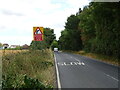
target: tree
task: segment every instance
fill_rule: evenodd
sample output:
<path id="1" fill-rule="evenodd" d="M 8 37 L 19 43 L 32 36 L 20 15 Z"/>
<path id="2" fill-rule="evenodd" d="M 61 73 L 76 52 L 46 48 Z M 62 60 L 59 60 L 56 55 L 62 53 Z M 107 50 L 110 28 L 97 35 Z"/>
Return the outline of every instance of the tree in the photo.
<path id="1" fill-rule="evenodd" d="M 58 41 L 56 40 L 54 40 L 51 45 L 52 51 L 54 48 L 58 48 Z"/>
<path id="2" fill-rule="evenodd" d="M 70 50 L 71 48 L 71 44 L 70 46 L 71 41 L 71 37 L 69 32 L 66 30 L 65 30 L 61 32 L 61 37 L 60 37 L 58 42 L 59 46 L 59 49 L 66 50 Z"/>
<path id="3" fill-rule="evenodd" d="M 65 29 L 70 30 L 78 30 L 78 25 L 80 21 L 78 17 L 74 15 L 71 15 L 71 16 L 67 18 L 67 22 L 65 24 Z"/>
<path id="4" fill-rule="evenodd" d="M 64 50 L 72 50 L 77 51 L 82 49 L 82 45 L 81 34 L 80 36 L 81 32 L 78 27 L 80 21 L 78 17 L 74 15 L 71 15 L 71 16 L 67 18 L 67 22 L 65 24 L 65 30 L 61 32 L 61 37 L 59 39 L 58 44 L 59 42 L 59 47 Z"/>
<path id="5" fill-rule="evenodd" d="M 81 33 L 82 41 L 84 46 L 84 50 L 86 51 L 90 51 L 95 48 L 92 47 L 92 44 L 96 36 L 95 25 L 92 14 L 92 7 L 85 6 L 83 10 L 79 16 L 78 16 L 80 20 L 79 26 L 81 29 Z"/>
<path id="6" fill-rule="evenodd" d="M 50 48 L 51 45 L 53 41 L 54 39 L 55 41 L 56 37 L 54 33 L 54 30 L 49 28 L 44 28 L 44 39 L 46 43 L 48 48 Z"/>
<path id="7" fill-rule="evenodd" d="M 120 39 L 120 29 L 119 31 L 120 25 L 120 7 L 119 3 L 109 3 L 103 2 L 95 3 L 97 2 L 93 2 L 88 5 L 90 6 L 85 7 L 81 13 L 79 15 L 80 22 L 79 25 L 79 29 L 80 27 L 82 31 L 81 32 L 82 39 L 84 47 L 85 50 L 89 52 L 93 52 L 102 54 L 110 56 L 115 56 L 113 57 L 120 58 L 120 52 L 119 54 L 120 49 L 119 47 L 120 45 L 119 41 Z"/>
<path id="8" fill-rule="evenodd" d="M 32 41 L 30 45 L 30 49 L 39 50 L 46 49 L 47 47 L 47 43 L 44 41 Z"/>

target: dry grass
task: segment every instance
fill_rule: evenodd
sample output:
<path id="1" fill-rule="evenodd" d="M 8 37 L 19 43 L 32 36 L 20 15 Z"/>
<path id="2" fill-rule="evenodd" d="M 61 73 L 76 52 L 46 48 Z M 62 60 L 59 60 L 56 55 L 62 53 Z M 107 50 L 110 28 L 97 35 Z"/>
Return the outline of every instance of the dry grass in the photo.
<path id="1" fill-rule="evenodd" d="M 51 85 L 54 86 L 55 77 L 54 66 L 54 61 L 53 52 L 49 49 L 42 51 L 38 50 L 34 51 L 24 50 L 7 50 L 5 51 L 6 53 L 3 58 L 3 63 L 2 61 L 3 67 L 3 75 L 7 76 L 8 75 L 15 76 L 15 78 L 18 78 L 19 83 L 22 83 L 23 76 L 26 75 L 32 78 L 35 78 L 41 81 L 47 85 Z"/>
<path id="2" fill-rule="evenodd" d="M 84 51 L 77 51 L 79 52 L 74 52 L 75 54 L 79 54 L 85 56 L 96 59 L 97 60 L 98 60 L 111 64 L 119 66 L 117 65 L 119 65 L 118 60 L 119 59 L 116 59 L 113 57 L 99 54 L 91 53 L 87 53 Z"/>
<path id="3" fill-rule="evenodd" d="M 5 55 L 12 54 L 20 53 L 21 52 L 25 52 L 29 50 L 0 50 L 1 53 Z"/>
<path id="4" fill-rule="evenodd" d="M 0 50 L 0 82 L 2 79 L 2 50 Z M 1 84 L 0 83 L 0 85 L 1 85 Z"/>

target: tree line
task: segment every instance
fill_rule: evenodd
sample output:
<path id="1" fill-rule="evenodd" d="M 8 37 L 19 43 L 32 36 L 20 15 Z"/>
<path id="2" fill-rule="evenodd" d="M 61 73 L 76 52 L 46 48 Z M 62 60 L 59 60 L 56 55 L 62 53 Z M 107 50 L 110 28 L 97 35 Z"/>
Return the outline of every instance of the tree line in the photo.
<path id="1" fill-rule="evenodd" d="M 84 50 L 87 52 L 91 52 L 95 53 L 102 54 L 110 56 L 113 56 L 117 58 L 120 58 L 120 52 L 119 54 L 120 48 L 120 41 L 119 43 L 120 37 L 120 3 L 116 2 L 92 2 L 88 4 L 90 5 L 84 7 L 83 10 L 79 9 L 79 11 L 74 15 L 70 15 L 67 19 L 66 23 L 65 24 L 65 28 L 61 33 L 61 35 L 58 41 L 59 47 L 62 50 L 71 50 L 75 51 Z"/>

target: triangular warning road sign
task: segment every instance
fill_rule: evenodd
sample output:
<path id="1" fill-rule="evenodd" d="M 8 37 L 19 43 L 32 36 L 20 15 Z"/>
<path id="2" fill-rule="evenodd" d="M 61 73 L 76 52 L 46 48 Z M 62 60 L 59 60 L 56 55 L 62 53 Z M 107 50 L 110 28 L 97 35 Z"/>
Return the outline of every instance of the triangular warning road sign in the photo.
<path id="1" fill-rule="evenodd" d="M 33 27 L 33 33 L 34 41 L 43 41 L 43 35 L 44 31 L 43 33 L 43 27 Z"/>
<path id="2" fill-rule="evenodd" d="M 39 27 L 38 27 L 35 32 L 35 34 L 42 34 L 42 32 Z"/>

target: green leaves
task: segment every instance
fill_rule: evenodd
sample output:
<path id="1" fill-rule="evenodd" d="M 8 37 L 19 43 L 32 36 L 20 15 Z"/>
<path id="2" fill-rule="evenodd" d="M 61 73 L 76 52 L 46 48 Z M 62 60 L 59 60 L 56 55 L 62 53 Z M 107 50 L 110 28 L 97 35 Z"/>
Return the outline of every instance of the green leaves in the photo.
<path id="1" fill-rule="evenodd" d="M 46 88 L 46 86 L 41 82 L 37 80 L 39 79 L 34 79 L 29 77 L 25 75 L 24 78 L 24 85 L 23 83 L 22 88 Z"/>
<path id="2" fill-rule="evenodd" d="M 53 78 L 54 73 L 53 66 L 54 66 L 53 59 L 53 55 L 51 50 L 34 50 L 28 51 L 28 50 L 20 53 L 12 54 L 4 56 L 3 59 L 2 78 L 2 85 L 3 89 L 6 88 L 53 88 L 54 76 Z"/>
<path id="3" fill-rule="evenodd" d="M 80 9 L 79 12 L 75 15 L 71 15 L 71 16 L 67 18 L 67 22 L 65 24 L 65 29 L 61 32 L 61 36 L 59 39 L 58 44 L 59 42 L 59 47 L 64 50 L 80 50 L 83 48 L 85 51 L 90 52 L 98 53 L 119 58 L 120 54 L 119 52 L 120 50 L 120 42 L 119 44 L 120 36 L 120 7 L 119 3 L 115 2 L 114 3 L 112 2 L 107 3 L 105 2 L 91 2 L 89 5 L 84 7 L 82 12 Z"/>
<path id="4" fill-rule="evenodd" d="M 54 48 L 58 48 L 58 41 L 56 40 L 54 40 L 51 45 L 52 51 Z"/>
<path id="5" fill-rule="evenodd" d="M 68 30 L 78 29 L 78 25 L 80 20 L 79 19 L 77 16 L 73 15 L 72 14 L 69 18 L 68 16 L 67 22 L 65 24 L 65 28 Z"/>
<path id="6" fill-rule="evenodd" d="M 6 79 L 4 78 L 2 83 L 2 87 L 3 89 L 6 88 L 25 88 L 38 89 L 42 89 L 42 90 L 46 88 L 50 88 L 49 89 L 54 87 L 50 85 L 46 85 L 42 83 L 42 82 L 37 79 L 28 77 L 27 75 L 23 75 L 21 81 L 16 79 L 19 79 L 20 77 L 19 78 L 15 78 L 15 77 L 9 75 L 9 76 L 6 77 Z"/>
<path id="7" fill-rule="evenodd" d="M 67 21 L 65 25 L 65 30 L 61 32 L 61 37 L 60 37 L 58 42 L 59 44 L 59 48 L 65 50 L 71 50 L 75 51 L 83 49 L 82 48 L 81 34 L 80 36 L 81 32 L 78 27 L 78 25 L 80 21 L 78 17 L 74 15 L 70 15 L 72 16 L 68 17 Z"/>
<path id="8" fill-rule="evenodd" d="M 119 54 L 117 47 L 118 49 L 120 45 L 120 43 L 116 43 L 118 42 L 118 38 L 120 39 L 118 36 L 119 33 L 120 35 L 120 29 L 119 31 L 120 26 L 120 22 L 117 21 L 120 20 L 120 17 L 117 16 L 120 15 L 120 13 L 117 11 L 120 10 L 118 7 L 119 6 L 118 3 L 108 3 L 102 2 L 97 3 L 93 2 L 87 7 L 85 7 L 79 16 L 80 20 L 79 26 L 82 30 L 81 34 L 84 47 L 85 50 L 89 52 L 93 52 L 103 54 L 110 56 L 114 56 L 114 57 L 118 58 Z"/>

